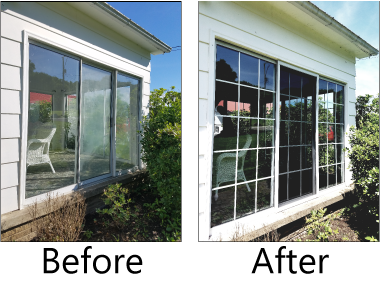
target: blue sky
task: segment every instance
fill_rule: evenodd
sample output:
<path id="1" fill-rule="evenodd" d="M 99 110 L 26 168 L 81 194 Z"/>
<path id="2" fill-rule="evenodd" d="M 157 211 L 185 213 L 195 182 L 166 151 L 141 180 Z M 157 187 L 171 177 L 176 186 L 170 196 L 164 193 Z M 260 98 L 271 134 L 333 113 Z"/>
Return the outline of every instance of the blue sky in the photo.
<path id="1" fill-rule="evenodd" d="M 181 2 L 106 2 L 110 5 L 171 47 L 181 46 Z M 161 88 L 169 89 L 171 86 L 175 86 L 177 91 L 181 91 L 181 48 L 175 48 L 170 54 L 158 55 L 151 55 L 151 90 Z"/>
<path id="2" fill-rule="evenodd" d="M 345 26 L 358 35 L 374 47 L 379 49 L 379 2 L 375 1 L 311 1 L 316 5 Z M 375 58 L 369 59 L 363 59 L 356 62 L 356 96 L 360 95 L 369 94 L 373 95 L 379 93 L 379 56 Z"/>

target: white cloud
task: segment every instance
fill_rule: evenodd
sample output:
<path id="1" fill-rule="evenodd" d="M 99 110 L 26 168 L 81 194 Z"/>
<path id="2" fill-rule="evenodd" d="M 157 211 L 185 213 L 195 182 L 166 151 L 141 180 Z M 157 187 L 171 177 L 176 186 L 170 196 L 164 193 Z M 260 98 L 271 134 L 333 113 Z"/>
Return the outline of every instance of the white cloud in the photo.
<path id="1" fill-rule="evenodd" d="M 342 3 L 336 13 L 335 18 L 336 20 L 346 26 L 350 26 L 352 22 L 356 20 L 357 14 L 357 12 L 360 7 L 360 2 L 356 2 L 352 1 L 353 2 L 342 2 Z"/>

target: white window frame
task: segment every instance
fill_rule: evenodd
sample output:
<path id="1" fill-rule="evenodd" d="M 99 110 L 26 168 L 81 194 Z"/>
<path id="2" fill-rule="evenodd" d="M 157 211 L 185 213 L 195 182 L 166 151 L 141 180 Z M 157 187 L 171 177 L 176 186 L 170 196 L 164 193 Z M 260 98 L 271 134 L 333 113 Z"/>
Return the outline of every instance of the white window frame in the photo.
<path id="1" fill-rule="evenodd" d="M 345 166 L 345 171 L 344 178 L 342 183 L 319 191 L 319 160 L 318 117 L 318 104 L 317 99 L 319 88 L 319 79 L 323 79 L 335 83 L 342 85 L 344 88 L 344 132 L 346 132 L 347 119 L 348 81 L 341 81 L 327 78 L 326 75 L 320 74 L 272 57 L 268 54 L 258 53 L 252 50 L 248 45 L 214 31 L 210 29 L 209 60 L 209 83 L 208 88 L 209 98 L 207 111 L 212 113 L 215 102 L 216 60 L 216 45 L 221 45 L 237 51 L 243 52 L 276 64 L 276 109 L 275 126 L 276 124 L 274 158 L 275 162 L 274 181 L 274 206 L 263 211 L 216 226 L 211 227 L 212 166 L 213 150 L 214 116 L 208 120 L 211 126 L 208 126 L 208 152 L 206 158 L 207 171 L 205 187 L 206 187 L 206 203 L 205 223 L 207 224 L 210 238 L 213 234 L 217 236 L 226 232 L 236 230 L 236 225 L 246 226 L 248 227 L 254 225 L 254 221 L 263 222 L 268 216 L 277 214 L 285 210 L 300 204 L 304 203 L 306 198 L 310 201 L 342 189 L 346 184 L 346 172 L 347 166 Z M 280 66 L 284 66 L 312 76 L 316 77 L 315 120 L 315 131 L 313 151 L 315 153 L 313 167 L 313 177 L 314 177 L 312 194 L 305 195 L 283 203 L 279 205 L 278 200 L 279 156 L 279 127 L 280 77 Z M 342 142 L 345 146 L 345 137 Z"/>
<path id="2" fill-rule="evenodd" d="M 134 73 L 103 61 L 99 61 L 92 53 L 92 49 L 88 46 L 87 53 L 72 49 L 70 46 L 51 40 L 34 33 L 24 30 L 23 33 L 23 61 L 22 65 L 23 69 L 22 73 L 23 77 L 22 95 L 21 134 L 20 148 L 19 187 L 19 208 L 20 210 L 35 202 L 39 202 L 45 199 L 46 193 L 25 199 L 26 179 L 26 167 L 28 128 L 29 102 L 29 43 L 72 57 L 80 61 L 80 77 L 78 99 L 78 150 L 80 150 L 80 123 L 81 115 L 80 111 L 82 107 L 81 103 L 82 83 L 82 63 L 111 72 L 112 81 L 111 90 L 111 143 L 111 152 L 110 156 L 111 168 L 110 173 L 73 184 L 51 191 L 60 195 L 67 194 L 78 189 L 109 179 L 116 176 L 124 175 L 142 168 L 141 153 L 140 135 L 137 133 L 138 153 L 138 165 L 133 168 L 116 173 L 115 164 L 115 139 L 116 128 L 115 125 L 115 110 L 114 103 L 116 92 L 117 74 L 119 72 L 124 75 L 135 78 L 139 80 L 138 100 L 138 109 L 137 130 L 141 130 L 140 122 L 142 119 L 142 101 L 144 80 L 144 76 L 140 74 Z M 77 155 L 77 166 L 75 180 L 77 181 L 79 175 L 80 159 Z"/>

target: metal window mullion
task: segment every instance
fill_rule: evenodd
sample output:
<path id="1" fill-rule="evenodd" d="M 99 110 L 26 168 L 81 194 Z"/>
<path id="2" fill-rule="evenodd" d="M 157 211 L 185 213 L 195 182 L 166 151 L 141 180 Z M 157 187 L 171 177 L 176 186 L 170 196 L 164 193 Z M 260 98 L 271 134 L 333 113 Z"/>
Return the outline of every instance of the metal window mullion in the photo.
<path id="1" fill-rule="evenodd" d="M 239 51 L 238 62 L 238 72 L 239 70 L 238 77 L 238 113 L 237 132 L 237 137 L 236 150 L 236 154 L 235 177 L 235 185 L 234 204 L 234 220 L 236 220 L 236 212 L 237 192 L 237 176 L 238 162 L 238 158 L 239 150 L 238 152 L 239 144 L 239 134 L 240 114 L 240 53 Z"/>
<path id="2" fill-rule="evenodd" d="M 288 152 L 287 163 L 287 202 L 289 199 L 289 177 L 290 179 L 289 172 L 290 168 L 289 161 L 289 156 L 290 146 L 289 148 L 290 142 L 289 138 L 290 132 L 290 122 L 289 120 L 288 122 L 288 134 L 287 138 L 288 143 L 286 144 L 288 144 L 287 148 L 288 146 L 287 154 Z M 288 102 L 289 100 L 288 117 L 290 121 L 290 72 L 288 75 L 288 83 L 289 87 L 288 92 Z"/>
<path id="3" fill-rule="evenodd" d="M 319 103 L 317 97 L 318 99 L 319 87 L 319 75 L 317 75 L 316 80 L 316 89 L 314 94 L 313 92 L 313 96 L 312 100 L 314 104 L 314 112 L 312 116 L 313 121 L 315 130 L 314 133 L 314 137 L 312 140 L 312 154 L 313 158 L 312 159 L 314 160 L 312 164 L 313 166 L 313 193 L 318 195 L 319 191 L 319 138 L 318 134 L 319 126 Z"/>
<path id="4" fill-rule="evenodd" d="M 274 183 L 272 186 L 272 188 L 274 184 L 274 190 L 272 194 L 272 198 L 274 201 L 274 206 L 277 210 L 279 203 L 279 198 L 278 200 L 279 190 L 279 153 L 280 131 L 279 133 L 280 127 L 280 112 L 279 114 L 280 102 L 280 63 L 281 62 L 277 61 L 276 70 L 276 94 L 275 117 L 275 149 L 274 153 L 275 157 L 274 159 L 275 163 L 274 170 Z"/>
<path id="5" fill-rule="evenodd" d="M 259 137 L 260 131 L 259 133 L 260 121 L 259 119 L 260 115 L 260 81 L 261 77 L 260 76 L 261 74 L 260 69 L 261 63 L 261 59 L 259 59 L 258 62 L 258 88 L 259 86 L 258 93 L 258 98 L 257 96 L 258 101 L 257 106 L 258 104 L 258 119 L 257 136 L 257 144 L 256 163 L 256 177 L 255 196 L 255 214 L 257 211 L 257 186 L 258 172 L 259 160 L 258 162 L 259 150 Z"/>
<path id="6" fill-rule="evenodd" d="M 303 97 L 302 93 L 303 79 L 304 77 L 301 76 L 301 112 L 300 133 L 300 144 L 302 144 L 302 131 L 303 125 L 302 127 L 303 121 L 302 116 L 303 118 L 302 111 L 302 101 Z M 303 146 L 298 146 L 300 151 L 300 168 L 302 168 L 302 160 L 303 150 L 301 150 L 301 147 Z M 302 193 L 302 171 L 300 174 L 300 194 L 299 194 L 301 197 Z"/>
<path id="7" fill-rule="evenodd" d="M 117 101 L 117 81 L 118 71 L 116 70 L 112 73 L 113 77 L 112 81 L 111 98 L 111 123 L 110 127 L 111 137 L 111 170 L 112 176 L 116 177 L 116 123 L 117 109 L 116 105 Z"/>
<path id="8" fill-rule="evenodd" d="M 79 186 L 80 184 L 80 159 L 81 141 L 81 137 L 82 129 L 81 131 L 82 123 L 82 115 L 81 111 L 83 102 L 82 101 L 83 89 L 82 85 L 83 77 L 83 61 L 81 57 L 80 62 L 80 69 L 79 73 L 80 77 L 79 84 L 79 90 L 77 104 L 78 115 L 77 130 L 77 153 L 76 160 L 77 164 L 76 177 L 76 184 L 77 182 Z"/>

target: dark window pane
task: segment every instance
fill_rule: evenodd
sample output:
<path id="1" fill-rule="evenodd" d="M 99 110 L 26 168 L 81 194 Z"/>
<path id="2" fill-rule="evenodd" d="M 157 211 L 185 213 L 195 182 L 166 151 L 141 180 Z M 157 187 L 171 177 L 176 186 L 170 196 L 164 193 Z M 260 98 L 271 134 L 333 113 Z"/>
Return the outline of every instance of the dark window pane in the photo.
<path id="1" fill-rule="evenodd" d="M 300 196 L 300 172 L 289 173 L 289 199 L 292 199 Z"/>
<path id="2" fill-rule="evenodd" d="M 237 178 L 237 182 L 243 182 L 253 180 L 257 179 L 256 178 L 256 158 L 257 150 L 244 150 L 238 152 L 238 157 Z"/>
<path id="3" fill-rule="evenodd" d="M 340 104 L 344 104 L 344 87 L 340 85 L 337 85 L 336 101 L 336 102 Z"/>
<path id="4" fill-rule="evenodd" d="M 327 143 L 327 138 L 328 132 L 327 127 L 327 123 L 319 123 L 318 125 L 319 139 L 319 143 L 322 144 Z"/>
<path id="5" fill-rule="evenodd" d="M 236 152 L 230 152 L 226 153 L 213 153 L 213 169 L 212 188 L 230 185 L 235 183 L 236 160 Z"/>
<path id="6" fill-rule="evenodd" d="M 315 95 L 316 79 L 315 77 L 309 76 L 304 75 L 302 79 L 302 98 L 303 96 L 306 100 L 307 99 L 311 100 L 313 95 Z"/>
<path id="7" fill-rule="evenodd" d="M 327 96 L 328 102 L 337 102 L 335 101 L 336 91 L 336 84 L 334 83 L 328 82 L 328 91 Z"/>
<path id="8" fill-rule="evenodd" d="M 262 60 L 260 60 L 260 88 L 266 89 L 269 90 L 275 90 L 275 65 L 266 61 Z"/>
<path id="9" fill-rule="evenodd" d="M 252 214 L 255 212 L 255 200 L 256 186 L 256 182 L 249 182 L 251 183 L 242 184 L 237 186 L 236 197 L 236 219 Z"/>
<path id="10" fill-rule="evenodd" d="M 302 105 L 301 103 L 302 113 L 302 121 L 305 121 L 312 122 L 312 100 L 306 99 L 302 99 Z"/>
<path id="11" fill-rule="evenodd" d="M 257 127 L 258 123 L 257 119 L 240 118 L 239 121 L 239 149 L 257 148 Z"/>
<path id="12" fill-rule="evenodd" d="M 241 86 L 240 89 L 240 117 L 257 117 L 258 115 L 258 90 L 256 89 Z"/>
<path id="13" fill-rule="evenodd" d="M 215 102 L 215 108 L 217 112 L 217 114 L 224 115 L 234 116 L 238 116 L 238 86 L 236 85 L 220 82 L 216 81 Z"/>
<path id="14" fill-rule="evenodd" d="M 336 127 L 336 142 L 339 143 L 344 142 L 344 126 L 341 124 L 337 124 Z"/>
<path id="15" fill-rule="evenodd" d="M 216 79 L 219 79 L 232 82 L 238 82 L 238 72 L 239 74 L 238 68 L 239 52 L 238 52 L 219 45 L 217 46 L 216 63 Z"/>
<path id="16" fill-rule="evenodd" d="M 274 147 L 274 120 L 259 120 L 259 147 Z"/>
<path id="17" fill-rule="evenodd" d="M 280 98 L 280 120 L 288 120 L 289 118 L 289 96 L 287 95 L 281 95 Z"/>
<path id="18" fill-rule="evenodd" d="M 211 217 L 211 227 L 225 223 L 230 221 L 234 219 L 234 213 L 235 191 L 235 186 L 226 188 L 213 191 L 212 192 Z"/>
<path id="19" fill-rule="evenodd" d="M 261 149 L 259 150 L 258 151 L 258 178 L 262 178 L 272 176 L 272 169 L 274 166 L 274 162 L 272 163 L 274 159 L 273 152 L 275 151 L 272 149 Z"/>
<path id="20" fill-rule="evenodd" d="M 272 193 L 273 178 L 268 179 L 262 180 L 257 182 L 257 211 L 262 210 L 263 210 L 272 206 L 274 205 L 272 204 L 271 206 L 271 200 L 273 196 Z"/>
<path id="21" fill-rule="evenodd" d="M 334 164 L 336 163 L 335 152 L 335 145 L 328 145 L 328 164 Z"/>
<path id="22" fill-rule="evenodd" d="M 318 102 L 318 121 L 321 122 L 326 122 L 327 120 L 327 103 L 320 100 Z"/>
<path id="23" fill-rule="evenodd" d="M 284 71 L 284 67 L 281 67 L 280 72 L 281 70 L 280 77 L 280 93 L 283 94 L 289 95 L 289 89 L 290 91 L 289 84 L 289 71 L 288 73 L 285 69 Z"/>
<path id="24" fill-rule="evenodd" d="M 302 147 L 302 169 L 309 168 L 313 167 L 312 166 L 312 147 L 310 146 L 305 146 L 307 147 Z"/>
<path id="25" fill-rule="evenodd" d="M 240 83 L 243 84 L 251 86 L 258 87 L 258 59 L 254 57 L 241 53 L 240 56 Z"/>
<path id="26" fill-rule="evenodd" d="M 345 162 L 344 161 L 344 159 L 343 144 L 337 144 L 336 147 L 337 163 Z"/>
<path id="27" fill-rule="evenodd" d="M 313 181 L 312 174 L 312 169 L 304 171 L 301 172 L 302 176 L 302 195 L 304 195 L 312 192 L 312 185 Z"/>
<path id="28" fill-rule="evenodd" d="M 337 165 L 337 184 L 339 184 L 344 182 L 344 163 Z"/>
<path id="29" fill-rule="evenodd" d="M 327 81 L 320 79 L 319 82 L 319 93 L 318 100 L 327 101 L 327 97 L 325 97 L 327 92 Z"/>
<path id="30" fill-rule="evenodd" d="M 287 166 L 288 160 L 288 148 L 286 147 L 284 148 L 279 148 L 279 154 L 280 152 L 279 159 L 279 173 L 287 172 L 288 170 Z"/>
<path id="31" fill-rule="evenodd" d="M 327 146 L 325 145 L 320 145 L 319 148 L 319 166 L 322 166 L 327 165 Z"/>
<path id="32" fill-rule="evenodd" d="M 290 97 L 290 118 L 288 119 L 296 121 L 301 121 L 301 110 L 302 106 L 301 99 L 299 98 Z"/>
<path id="33" fill-rule="evenodd" d="M 336 123 L 344 123 L 344 106 L 340 105 L 335 105 L 336 111 Z"/>
<path id="34" fill-rule="evenodd" d="M 274 107 L 275 107 L 274 103 L 275 93 L 266 91 L 260 91 L 259 111 L 259 116 L 262 118 L 274 118 Z"/>
<path id="35" fill-rule="evenodd" d="M 215 116 L 214 140 L 214 146 L 213 151 L 228 150 L 235 150 L 237 147 L 237 126 L 238 118 L 232 117 L 234 118 L 218 116 Z"/>
<path id="36" fill-rule="evenodd" d="M 301 123 L 299 122 L 290 122 L 289 135 L 289 145 L 300 145 L 301 143 Z"/>
<path id="37" fill-rule="evenodd" d="M 289 147 L 289 171 L 293 171 L 301 169 L 300 168 L 300 159 L 301 155 L 300 155 L 302 147 L 298 147 L 298 146 L 296 147 Z"/>
<path id="38" fill-rule="evenodd" d="M 304 123 L 303 121 L 302 126 L 302 144 L 311 144 L 312 142 L 313 135 L 312 132 L 312 124 L 310 123 Z"/>
<path id="39" fill-rule="evenodd" d="M 337 185 L 336 184 L 336 166 L 334 165 L 328 167 L 328 175 L 329 187 Z"/>
<path id="40" fill-rule="evenodd" d="M 279 175 L 279 185 L 278 183 L 279 189 L 279 202 L 283 202 L 287 200 L 287 178 L 288 174 L 283 174 L 285 175 Z"/>
<path id="41" fill-rule="evenodd" d="M 321 190 L 327 187 L 327 167 L 322 167 L 324 168 L 319 168 L 319 189 Z"/>
<path id="42" fill-rule="evenodd" d="M 290 72 L 290 95 L 293 96 L 297 97 L 301 97 L 301 77 L 299 73 L 295 71 L 291 71 L 293 72 Z"/>
<path id="43" fill-rule="evenodd" d="M 280 146 L 287 146 L 288 144 L 288 138 L 289 126 L 289 122 L 287 121 L 281 121 L 280 124 Z"/>

